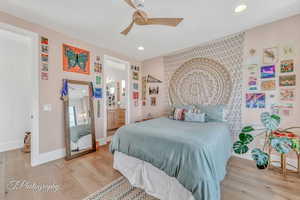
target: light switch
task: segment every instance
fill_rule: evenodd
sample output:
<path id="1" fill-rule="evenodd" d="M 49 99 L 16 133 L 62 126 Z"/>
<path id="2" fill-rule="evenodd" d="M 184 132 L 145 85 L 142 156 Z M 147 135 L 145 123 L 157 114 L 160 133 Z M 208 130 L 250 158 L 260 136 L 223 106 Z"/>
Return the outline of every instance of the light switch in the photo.
<path id="1" fill-rule="evenodd" d="M 50 104 L 47 104 L 43 105 L 43 110 L 47 112 L 53 111 L 52 110 L 52 105 Z"/>

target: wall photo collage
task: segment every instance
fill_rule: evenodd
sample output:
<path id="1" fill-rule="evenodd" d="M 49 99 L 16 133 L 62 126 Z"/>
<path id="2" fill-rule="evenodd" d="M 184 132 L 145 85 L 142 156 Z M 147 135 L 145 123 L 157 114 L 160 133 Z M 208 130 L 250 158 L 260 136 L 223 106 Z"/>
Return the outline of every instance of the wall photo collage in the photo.
<path id="1" fill-rule="evenodd" d="M 41 80 L 45 81 L 49 79 L 49 42 L 48 38 L 41 36 L 40 39 L 40 74 Z"/>
<path id="2" fill-rule="evenodd" d="M 133 91 L 132 93 L 133 103 L 135 107 L 138 107 L 139 105 L 139 82 L 140 72 L 140 68 L 139 66 L 131 65 L 132 77 L 132 87 Z"/>
<path id="3" fill-rule="evenodd" d="M 295 100 L 295 95 L 296 78 L 294 61 L 295 57 L 294 47 L 290 45 L 282 45 L 282 46 L 267 48 L 263 49 L 263 54 L 260 60 L 258 55 L 256 55 L 257 50 L 253 49 L 249 50 L 249 56 L 246 61 L 247 65 L 247 81 L 246 104 L 245 102 L 246 108 L 253 109 L 269 109 L 274 114 L 278 114 L 287 117 L 293 115 L 293 112 Z M 262 64 L 259 62 L 262 61 Z"/>

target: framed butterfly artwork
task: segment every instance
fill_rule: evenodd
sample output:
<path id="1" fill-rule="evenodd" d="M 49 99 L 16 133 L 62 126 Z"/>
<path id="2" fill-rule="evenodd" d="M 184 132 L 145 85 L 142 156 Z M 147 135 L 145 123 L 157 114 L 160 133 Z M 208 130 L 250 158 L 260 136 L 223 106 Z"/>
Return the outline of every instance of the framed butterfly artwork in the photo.
<path id="1" fill-rule="evenodd" d="M 90 53 L 89 51 L 78 48 L 65 44 L 63 44 L 63 70 L 67 72 L 72 72 L 84 74 L 89 75 L 90 73 Z"/>

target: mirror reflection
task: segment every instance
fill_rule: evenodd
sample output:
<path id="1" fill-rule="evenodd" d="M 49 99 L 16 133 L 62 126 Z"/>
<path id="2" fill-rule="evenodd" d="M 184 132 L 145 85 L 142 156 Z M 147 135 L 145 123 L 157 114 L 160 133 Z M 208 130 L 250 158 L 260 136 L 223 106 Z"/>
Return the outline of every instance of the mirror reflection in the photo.
<path id="1" fill-rule="evenodd" d="M 70 141 L 70 149 L 71 155 L 73 155 L 92 148 L 92 124 L 90 100 L 89 91 L 89 85 L 76 84 L 68 83 L 69 93 L 69 103 L 68 107 L 69 119 Z"/>

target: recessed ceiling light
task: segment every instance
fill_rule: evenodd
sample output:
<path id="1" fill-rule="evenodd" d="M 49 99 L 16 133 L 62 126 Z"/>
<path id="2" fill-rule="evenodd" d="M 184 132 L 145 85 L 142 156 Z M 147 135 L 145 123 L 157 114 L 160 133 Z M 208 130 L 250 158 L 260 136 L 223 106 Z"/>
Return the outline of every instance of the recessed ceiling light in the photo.
<path id="1" fill-rule="evenodd" d="M 237 6 L 236 5 L 235 11 L 234 9 L 235 13 L 240 13 L 246 10 L 247 9 L 247 5 L 245 4 L 241 4 Z"/>
<path id="2" fill-rule="evenodd" d="M 138 50 L 143 51 L 144 49 L 144 47 L 143 46 L 139 46 L 138 49 Z"/>

